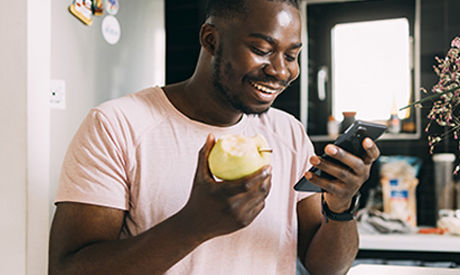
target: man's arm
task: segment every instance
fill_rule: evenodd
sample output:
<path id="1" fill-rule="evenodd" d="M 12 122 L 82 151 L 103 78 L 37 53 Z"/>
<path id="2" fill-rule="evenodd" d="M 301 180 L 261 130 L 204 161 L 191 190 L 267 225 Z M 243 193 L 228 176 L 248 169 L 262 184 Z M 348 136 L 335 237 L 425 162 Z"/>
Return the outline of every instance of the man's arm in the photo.
<path id="1" fill-rule="evenodd" d="M 214 137 L 209 135 L 206 143 L 200 151 L 193 187 L 188 202 L 181 210 L 169 218 L 137 236 L 121 240 L 119 236 L 124 222 L 125 211 L 110 208 L 84 204 L 67 202 L 58 204 L 51 229 L 50 240 L 49 275 L 62 274 L 68 275 L 77 274 L 113 275 L 120 274 L 126 275 L 133 274 L 162 274 L 187 255 L 202 243 L 207 240 L 236 231 L 250 224 L 264 207 L 265 199 L 269 192 L 271 185 L 271 167 L 267 166 L 255 173 L 242 179 L 230 182 L 224 182 L 217 184 L 210 173 L 207 164 L 208 155 L 214 143 Z"/>
<path id="2" fill-rule="evenodd" d="M 312 275 L 319 274 L 345 274 L 351 266 L 358 250 L 358 236 L 355 220 L 343 222 L 334 221 L 330 219 L 327 224 L 321 213 L 321 194 L 316 194 L 298 202 L 297 211 L 299 219 L 299 257 Z"/>
<path id="3" fill-rule="evenodd" d="M 299 221 L 299 255 L 304 264 L 311 274 L 345 274 L 351 266 L 357 253 L 359 242 L 356 221 L 335 221 L 329 218 L 327 223 L 321 212 L 321 194 L 316 194 L 299 202 L 297 206 L 297 213 Z M 350 208 L 352 199 L 364 182 L 368 179 L 372 163 L 377 159 L 380 154 L 379 149 L 371 139 L 367 138 L 363 141 L 363 146 L 366 152 L 364 159 L 355 156 L 334 145 L 328 145 L 325 150 L 326 154 L 338 160 L 346 166 L 338 165 L 316 156 L 310 159 L 311 163 L 316 167 L 335 177 L 333 180 L 320 177 L 310 172 L 304 174 L 308 179 L 325 190 L 324 198 L 330 210 L 336 213 L 340 213 Z"/>
<path id="4" fill-rule="evenodd" d="M 50 246 L 50 257 L 49 274 L 56 274 L 162 274 L 175 263 L 184 257 L 205 240 L 201 235 L 188 231 L 190 225 L 186 223 L 186 219 L 179 214 L 175 215 L 151 229 L 133 238 L 122 240 L 118 239 L 123 222 L 124 211 L 105 207 L 75 203 L 59 203 L 57 207 L 51 231 Z"/>

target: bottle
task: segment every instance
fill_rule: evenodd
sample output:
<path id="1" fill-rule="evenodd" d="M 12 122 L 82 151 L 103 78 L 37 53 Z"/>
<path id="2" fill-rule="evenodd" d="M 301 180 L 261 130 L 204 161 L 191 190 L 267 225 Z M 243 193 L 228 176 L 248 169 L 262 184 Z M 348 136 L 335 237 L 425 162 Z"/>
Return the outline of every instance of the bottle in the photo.
<path id="1" fill-rule="evenodd" d="M 453 169 L 456 155 L 452 153 L 437 153 L 432 156 L 433 161 L 434 165 L 434 181 L 435 209 L 438 216 L 441 209 L 454 209 L 454 186 Z M 439 215 L 437 218 L 439 219 Z"/>
<path id="2" fill-rule="evenodd" d="M 388 131 L 393 134 L 396 134 L 400 132 L 401 130 L 401 122 L 397 114 L 396 113 L 392 113 L 390 116 L 390 120 L 389 118 L 387 125 L 388 127 Z"/>
<path id="3" fill-rule="evenodd" d="M 398 116 L 398 113 L 396 105 L 396 100 L 394 95 L 393 98 L 393 102 L 390 114 L 390 117 L 388 121 L 387 122 L 388 132 L 394 134 L 396 134 L 400 132 L 401 130 L 401 122 Z"/>
<path id="4" fill-rule="evenodd" d="M 329 115 L 327 124 L 327 128 L 328 136 L 329 136 L 334 139 L 338 137 L 339 133 L 339 122 L 335 120 L 335 118 L 331 115 Z"/>

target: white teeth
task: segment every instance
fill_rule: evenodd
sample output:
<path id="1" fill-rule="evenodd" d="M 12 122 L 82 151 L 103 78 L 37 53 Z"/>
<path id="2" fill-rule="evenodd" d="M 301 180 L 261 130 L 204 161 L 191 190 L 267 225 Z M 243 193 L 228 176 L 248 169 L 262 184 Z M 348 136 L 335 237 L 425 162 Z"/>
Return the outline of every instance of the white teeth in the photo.
<path id="1" fill-rule="evenodd" d="M 255 87 L 257 89 L 263 92 L 270 94 L 276 93 L 278 91 L 270 89 L 264 86 L 258 84 L 251 81 L 250 80 L 251 85 Z"/>

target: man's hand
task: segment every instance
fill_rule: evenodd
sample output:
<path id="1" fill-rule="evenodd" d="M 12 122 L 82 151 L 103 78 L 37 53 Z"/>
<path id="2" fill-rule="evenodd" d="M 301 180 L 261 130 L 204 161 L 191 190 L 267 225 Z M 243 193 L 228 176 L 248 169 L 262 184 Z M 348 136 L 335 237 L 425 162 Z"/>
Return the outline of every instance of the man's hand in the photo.
<path id="1" fill-rule="evenodd" d="M 365 150 L 366 154 L 363 159 L 349 153 L 337 146 L 330 144 L 326 146 L 325 153 L 331 157 L 343 163 L 346 167 L 331 162 L 316 156 L 311 157 L 310 161 L 312 165 L 325 172 L 335 177 L 337 179 L 327 179 L 310 172 L 306 172 L 305 177 L 313 183 L 316 184 L 326 191 L 324 197 L 330 209 L 334 212 L 339 213 L 345 211 L 350 207 L 352 198 L 369 176 L 372 163 L 379 157 L 380 152 L 377 146 L 370 138 L 365 138 L 362 145 Z"/>
<path id="2" fill-rule="evenodd" d="M 250 224 L 264 208 L 266 198 L 269 192 L 271 185 L 271 166 L 265 166 L 253 174 L 238 180 L 218 182 L 214 179 L 208 167 L 208 158 L 210 151 L 215 143 L 215 139 L 213 135 L 208 135 L 205 145 L 200 150 L 197 168 L 190 197 L 186 205 L 181 211 L 180 215 L 189 219 L 191 227 L 199 235 L 203 234 L 203 239 L 208 239 L 233 232 Z"/>

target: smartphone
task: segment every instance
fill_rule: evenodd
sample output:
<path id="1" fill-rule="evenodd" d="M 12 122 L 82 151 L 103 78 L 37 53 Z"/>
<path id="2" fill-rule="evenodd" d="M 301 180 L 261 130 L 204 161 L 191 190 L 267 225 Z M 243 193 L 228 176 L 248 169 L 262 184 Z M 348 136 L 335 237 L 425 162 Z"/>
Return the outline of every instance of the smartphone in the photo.
<path id="1" fill-rule="evenodd" d="M 384 125 L 360 120 L 356 120 L 344 133 L 335 140 L 333 144 L 342 148 L 352 154 L 363 158 L 365 154 L 365 151 L 362 145 L 363 140 L 368 137 L 375 141 L 384 133 L 387 127 Z M 307 180 L 304 176 L 295 184 L 294 189 L 298 191 L 321 192 L 321 188 Z M 323 177 L 332 179 L 334 177 L 314 167 L 312 167 L 309 171 Z M 335 163 L 341 164 L 341 162 L 325 154 L 320 157 Z"/>

